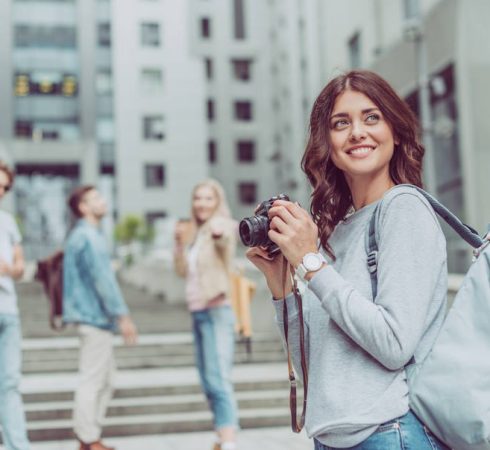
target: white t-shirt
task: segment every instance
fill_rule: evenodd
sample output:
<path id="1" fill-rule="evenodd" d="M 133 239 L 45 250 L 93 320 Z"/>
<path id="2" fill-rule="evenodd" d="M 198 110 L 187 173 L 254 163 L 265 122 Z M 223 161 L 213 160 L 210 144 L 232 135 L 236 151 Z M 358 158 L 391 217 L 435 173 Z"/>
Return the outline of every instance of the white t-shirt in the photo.
<path id="1" fill-rule="evenodd" d="M 4 211 L 0 211 L 0 259 L 9 264 L 13 264 L 14 246 L 20 244 L 21 240 L 21 236 L 17 225 L 12 215 Z M 14 282 L 11 277 L 0 275 L 0 314 L 18 314 L 17 299 Z"/>

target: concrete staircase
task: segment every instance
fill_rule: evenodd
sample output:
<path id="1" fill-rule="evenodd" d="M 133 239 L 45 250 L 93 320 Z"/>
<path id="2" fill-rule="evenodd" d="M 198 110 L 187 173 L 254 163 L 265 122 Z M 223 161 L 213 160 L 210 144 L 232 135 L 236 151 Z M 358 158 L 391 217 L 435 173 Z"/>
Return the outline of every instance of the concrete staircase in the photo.
<path id="1" fill-rule="evenodd" d="M 169 378 L 169 370 L 161 369 L 148 373 L 141 383 L 134 379 L 138 372 L 122 372 L 114 397 L 110 405 L 104 428 L 104 436 L 123 436 L 212 430 L 211 417 L 192 367 L 192 373 L 187 369 L 175 369 L 173 380 Z M 263 366 L 249 365 L 244 373 L 240 373 L 239 366 L 235 376 L 235 388 L 240 411 L 240 423 L 243 428 L 255 428 L 285 425 L 289 423 L 287 384 L 280 375 L 284 375 L 283 365 L 271 364 Z M 71 414 L 73 407 L 73 392 L 75 377 L 70 374 L 50 379 L 62 388 L 55 390 L 47 386 L 38 390 L 31 385 L 23 389 L 30 438 L 34 441 L 73 439 Z M 27 380 L 28 384 L 36 380 L 32 378 Z M 132 382 L 128 382 L 128 376 L 133 378 Z M 185 381 L 179 385 L 178 381 Z"/>
<path id="2" fill-rule="evenodd" d="M 140 333 L 139 344 L 134 348 L 123 347 L 121 337 L 115 337 L 116 353 L 119 371 L 116 380 L 116 390 L 108 411 L 104 429 L 104 436 L 122 436 L 212 430 L 211 415 L 200 389 L 197 372 L 194 366 L 192 340 L 189 316 L 182 305 L 168 305 L 157 298 L 124 285 L 123 290 Z M 30 437 L 32 441 L 73 439 L 72 424 L 73 396 L 77 381 L 78 340 L 72 328 L 59 333 L 51 331 L 48 326 L 46 301 L 39 286 L 33 283 L 18 285 L 24 336 L 23 349 L 23 365 L 24 375 L 21 388 L 23 393 Z M 289 425 L 289 417 L 287 371 L 283 349 L 272 321 L 272 307 L 264 304 L 262 299 L 256 299 L 253 315 L 257 317 L 258 332 L 254 335 L 251 355 L 247 353 L 245 345 L 237 343 L 236 362 L 233 375 L 239 408 L 241 428 L 252 428 Z"/>
<path id="3" fill-rule="evenodd" d="M 123 347 L 121 338 L 116 338 L 116 356 L 119 370 L 139 370 L 151 368 L 174 367 L 186 367 L 194 365 L 194 357 L 191 333 L 169 333 L 167 334 L 146 334 L 139 337 L 138 347 Z M 66 372 L 76 372 L 78 365 L 78 340 L 76 337 L 56 338 L 30 339 L 23 342 L 23 370 L 25 374 Z M 261 334 L 253 337 L 252 352 L 248 354 L 245 342 L 237 342 L 236 347 L 235 362 L 239 364 L 252 363 L 265 363 L 283 361 L 284 357 L 281 344 L 278 340 L 276 335 L 266 334 Z"/>

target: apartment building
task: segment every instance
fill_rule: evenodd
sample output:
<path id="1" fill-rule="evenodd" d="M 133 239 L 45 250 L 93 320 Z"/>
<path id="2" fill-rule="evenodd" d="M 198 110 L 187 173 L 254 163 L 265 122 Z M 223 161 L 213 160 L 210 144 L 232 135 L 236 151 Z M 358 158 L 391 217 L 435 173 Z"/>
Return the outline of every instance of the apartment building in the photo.
<path id="1" fill-rule="evenodd" d="M 37 257 L 61 242 L 66 232 L 67 214 L 63 199 L 74 185 L 82 181 L 92 182 L 96 179 L 98 171 L 98 152 L 95 131 L 96 114 L 95 93 L 91 94 L 90 89 L 94 86 L 93 69 L 96 63 L 95 28 L 81 25 L 89 16 L 95 14 L 95 7 L 90 0 L 83 3 L 77 15 L 77 4 L 72 0 L 41 1 L 29 0 L 6 0 L 0 3 L 0 31 L 3 44 L 0 49 L 1 70 L 0 74 L 1 106 L 0 146 L 3 156 L 15 166 L 18 175 L 15 188 L 15 208 L 24 231 L 27 257 Z M 84 96 L 80 95 L 83 86 Z"/>
<path id="2" fill-rule="evenodd" d="M 0 107 L 0 153 L 15 166 L 17 177 L 12 207 L 19 218 L 23 232 L 27 258 L 40 258 L 62 244 L 70 222 L 65 200 L 72 188 L 81 183 L 95 183 L 108 199 L 112 212 L 106 224 L 107 232 L 111 234 L 111 221 L 130 213 L 141 215 L 151 222 L 167 215 L 188 215 L 191 184 L 206 175 L 205 150 L 205 119 L 200 108 L 204 97 L 203 79 L 198 72 L 196 57 L 190 57 L 186 25 L 187 1 L 171 3 L 161 0 L 127 0 L 122 8 L 119 2 L 107 0 L 3 0 L 0 4 L 0 93 L 2 100 Z"/>

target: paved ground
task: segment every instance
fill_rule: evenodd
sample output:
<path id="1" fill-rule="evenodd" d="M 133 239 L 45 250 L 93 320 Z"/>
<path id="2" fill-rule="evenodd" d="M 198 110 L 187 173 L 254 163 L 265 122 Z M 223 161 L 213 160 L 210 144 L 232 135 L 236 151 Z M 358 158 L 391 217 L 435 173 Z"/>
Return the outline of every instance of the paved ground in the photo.
<path id="1" fill-rule="evenodd" d="M 212 432 L 200 433 L 175 434 L 152 436 L 142 436 L 126 438 L 111 438 L 104 441 L 108 444 L 115 446 L 117 450 L 211 450 L 214 437 Z M 288 428 L 282 427 L 278 428 L 268 428 L 253 430 L 244 430 L 240 432 L 238 442 L 238 450 L 311 450 L 313 446 L 312 441 L 308 440 L 304 433 L 296 435 Z M 33 444 L 32 450 L 78 450 L 77 442 L 71 441 L 61 441 L 59 442 L 46 442 Z"/>

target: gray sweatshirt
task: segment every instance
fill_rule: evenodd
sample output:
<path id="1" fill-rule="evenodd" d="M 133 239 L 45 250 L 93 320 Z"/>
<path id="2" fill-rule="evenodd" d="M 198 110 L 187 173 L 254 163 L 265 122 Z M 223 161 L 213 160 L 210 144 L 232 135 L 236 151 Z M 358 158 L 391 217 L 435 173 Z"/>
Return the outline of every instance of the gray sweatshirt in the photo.
<path id="1" fill-rule="evenodd" d="M 309 437 L 314 437 L 327 446 L 343 448 L 354 446 L 368 438 L 380 424 L 408 413 L 408 390 L 404 367 L 414 355 L 416 362 L 422 361 L 428 354 L 444 320 L 447 289 L 446 245 L 444 236 L 432 208 L 421 194 L 409 187 L 395 187 L 385 194 L 377 214 L 378 264 L 378 294 L 373 302 L 369 273 L 366 265 L 365 234 L 377 202 L 362 208 L 337 225 L 329 241 L 336 257 L 335 263 L 327 257 L 329 264 L 314 276 L 303 296 L 307 358 L 309 373 L 308 401 L 305 427 Z M 295 298 L 291 295 L 286 298 L 289 317 L 289 339 L 291 352 L 297 373 L 301 376 L 298 317 Z M 283 336 L 283 314 L 284 300 L 274 301 L 279 328 Z"/>

